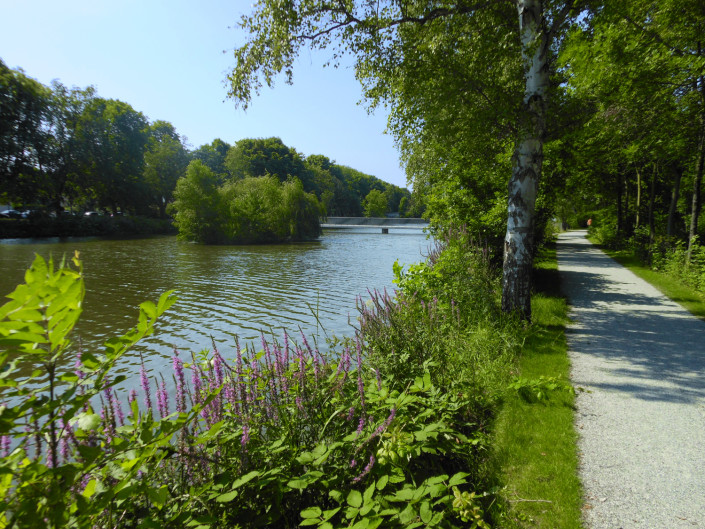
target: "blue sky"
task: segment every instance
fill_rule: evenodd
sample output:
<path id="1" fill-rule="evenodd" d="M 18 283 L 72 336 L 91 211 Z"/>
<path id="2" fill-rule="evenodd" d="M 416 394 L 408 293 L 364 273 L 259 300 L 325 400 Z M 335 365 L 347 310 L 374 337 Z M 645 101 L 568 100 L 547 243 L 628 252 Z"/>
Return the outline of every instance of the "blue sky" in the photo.
<path id="1" fill-rule="evenodd" d="M 383 109 L 369 115 L 364 105 L 358 105 L 362 92 L 351 68 L 323 68 L 324 55 L 304 51 L 298 60 L 294 72 L 294 86 L 288 86 L 281 80 L 272 91 L 265 88 L 246 112 L 236 108 L 233 101 L 226 99 L 225 75 L 235 65 L 231 50 L 244 42 L 245 36 L 234 27 L 241 15 L 250 12 L 251 0 L 63 0 L 0 0 L 0 57 L 11 68 L 21 67 L 30 76 L 48 85 L 54 78 L 69 86 L 95 86 L 100 96 L 125 101 L 153 121 L 159 119 L 170 121 L 194 148 L 218 137 L 232 144 L 240 138 L 279 136 L 284 143 L 305 155 L 320 154 L 402 187 L 407 184 L 392 137 L 383 133 L 387 117 Z"/>

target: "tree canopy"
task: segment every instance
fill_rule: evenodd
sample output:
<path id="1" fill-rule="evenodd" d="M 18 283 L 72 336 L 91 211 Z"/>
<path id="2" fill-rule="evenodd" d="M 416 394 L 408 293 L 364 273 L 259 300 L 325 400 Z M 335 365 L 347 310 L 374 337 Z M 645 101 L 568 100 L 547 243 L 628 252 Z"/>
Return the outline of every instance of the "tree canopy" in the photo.
<path id="1" fill-rule="evenodd" d="M 577 20 L 587 2 L 526 0 L 504 1 L 445 0 L 431 3 L 413 1 L 385 2 L 305 0 L 294 3 L 260 0 L 240 24 L 251 38 L 234 52 L 237 64 L 229 76 L 230 96 L 246 107 L 264 85 L 272 86 L 277 75 L 283 73 L 287 82 L 292 82 L 294 61 L 302 47 L 330 48 L 333 63 L 345 52 L 354 55 L 357 74 L 372 105 L 383 103 L 391 106 L 390 128 L 396 137 L 416 186 L 424 186 L 424 195 L 452 197 L 452 203 L 466 202 L 484 205 L 497 198 L 497 180 L 489 176 L 505 171 L 502 180 L 508 187 L 504 249 L 503 308 L 530 317 L 531 270 L 537 217 L 535 213 L 552 93 L 560 84 L 552 73 L 556 51 L 572 20 Z M 436 211 L 449 202 L 440 200 Z"/>
<path id="2" fill-rule="evenodd" d="M 219 138 L 190 151 L 186 142 L 171 123 L 162 120 L 152 121 L 125 102 L 99 97 L 94 88 L 68 88 L 56 80 L 50 88 L 27 76 L 22 70 L 11 70 L 0 60 L 0 185 L 0 200 L 23 209 L 30 208 L 60 215 L 67 209 L 76 212 L 95 210 L 113 213 L 135 213 L 164 219 L 179 178 L 183 177 L 190 161 L 198 160 L 213 173 L 218 187 L 233 180 L 272 175 L 282 182 L 298 178 L 306 193 L 313 193 L 325 209 L 325 214 L 357 216 L 362 214 L 364 197 L 374 188 L 386 194 L 389 211 L 396 212 L 403 198 L 410 202 L 410 192 L 377 178 L 338 164 L 321 154 L 306 156 L 277 138 L 245 138 L 230 144 Z M 410 214 L 421 214 L 421 200 L 418 207 L 407 209 Z"/>

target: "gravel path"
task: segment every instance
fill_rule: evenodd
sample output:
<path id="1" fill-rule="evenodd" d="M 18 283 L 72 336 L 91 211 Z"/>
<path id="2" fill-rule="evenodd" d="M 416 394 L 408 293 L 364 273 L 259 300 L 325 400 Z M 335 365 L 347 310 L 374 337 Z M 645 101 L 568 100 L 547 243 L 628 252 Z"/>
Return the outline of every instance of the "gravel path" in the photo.
<path id="1" fill-rule="evenodd" d="M 584 388 L 577 398 L 576 428 L 579 434 L 580 475 L 584 488 L 585 503 L 583 509 L 586 527 L 590 529 L 638 529 L 705 528 L 705 324 L 594 247 L 586 239 L 584 230 L 560 234 L 558 241 L 558 258 L 563 287 L 572 307 L 568 338 L 574 386 Z"/>

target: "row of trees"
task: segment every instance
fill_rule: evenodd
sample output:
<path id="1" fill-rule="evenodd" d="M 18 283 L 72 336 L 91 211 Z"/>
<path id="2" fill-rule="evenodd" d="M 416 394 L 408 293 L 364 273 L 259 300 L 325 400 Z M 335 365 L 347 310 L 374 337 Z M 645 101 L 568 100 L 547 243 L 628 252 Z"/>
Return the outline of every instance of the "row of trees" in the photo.
<path id="1" fill-rule="evenodd" d="M 0 59 L 0 202 L 11 202 L 21 206 L 41 206 L 60 215 L 66 209 L 98 209 L 114 212 L 128 212 L 165 218 L 178 180 L 183 176 L 190 161 L 199 160 L 214 173 L 220 184 L 233 179 L 271 175 L 283 182 L 292 177 L 300 180 L 305 191 L 316 195 L 329 215 L 362 216 L 365 198 L 373 191 L 382 193 L 386 200 L 385 212 L 398 212 L 401 204 L 403 214 L 418 215 L 421 209 L 408 191 L 351 168 L 336 164 L 323 155 L 304 156 L 277 138 L 241 140 L 231 145 L 219 139 L 190 151 L 185 140 L 167 121 L 151 121 L 123 101 L 100 98 L 94 88 L 68 88 L 56 80 L 48 87 L 27 76 L 23 71 L 10 69 Z"/>
<path id="2" fill-rule="evenodd" d="M 498 0 L 487 2 L 457 0 L 381 2 L 308 0 L 292 5 L 272 0 L 260 0 L 240 24 L 251 38 L 234 52 L 238 64 L 229 76 L 231 97 L 246 107 L 264 84 L 271 86 L 276 73 L 285 72 L 290 83 L 294 61 L 302 47 L 332 48 L 333 60 L 345 53 L 355 57 L 356 71 L 370 106 L 384 105 L 391 110 L 389 126 L 396 139 L 415 191 L 424 196 L 428 216 L 437 227 L 465 224 L 478 238 L 504 250 L 503 308 L 530 316 L 531 267 L 537 238 L 552 215 L 586 219 L 596 205 L 624 231 L 648 224 L 652 232 L 680 233 L 693 241 L 697 234 L 703 161 L 705 90 L 705 4 L 697 0 Z"/>
<path id="3" fill-rule="evenodd" d="M 705 149 L 705 5 L 695 1 L 664 1 L 655 3 L 642 0 L 607 5 L 569 35 L 561 59 L 561 65 L 569 74 L 567 78 L 571 96 L 581 110 L 581 124 L 565 141 L 573 147 L 571 171 L 566 180 L 568 195 L 578 200 L 577 211 L 595 212 L 602 223 L 610 226 L 614 237 L 623 239 L 641 232 L 652 243 L 659 235 L 686 240 L 690 250 L 700 234 L 701 194 Z M 574 204 L 564 203 L 563 208 L 565 217 L 574 211 Z"/>

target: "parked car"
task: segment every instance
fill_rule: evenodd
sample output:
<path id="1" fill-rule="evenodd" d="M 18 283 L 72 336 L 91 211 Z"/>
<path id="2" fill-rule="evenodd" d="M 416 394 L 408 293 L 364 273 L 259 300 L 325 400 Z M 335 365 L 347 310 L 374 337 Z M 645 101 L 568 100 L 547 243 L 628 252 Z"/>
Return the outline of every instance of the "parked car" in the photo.
<path id="1" fill-rule="evenodd" d="M 9 209 L 4 211 L 0 212 L 0 217 L 7 218 L 13 218 L 18 219 L 23 217 L 21 216 L 23 216 L 21 212 L 13 209 Z"/>
<path id="2" fill-rule="evenodd" d="M 95 211 L 86 211 L 84 214 L 84 216 L 90 217 L 91 216 L 99 216 L 103 215 L 99 212 Z"/>

